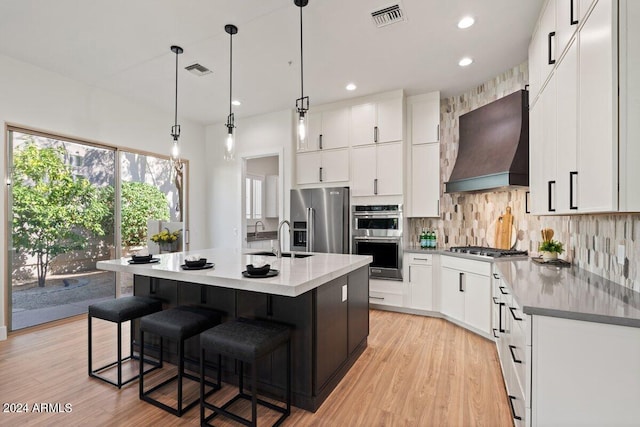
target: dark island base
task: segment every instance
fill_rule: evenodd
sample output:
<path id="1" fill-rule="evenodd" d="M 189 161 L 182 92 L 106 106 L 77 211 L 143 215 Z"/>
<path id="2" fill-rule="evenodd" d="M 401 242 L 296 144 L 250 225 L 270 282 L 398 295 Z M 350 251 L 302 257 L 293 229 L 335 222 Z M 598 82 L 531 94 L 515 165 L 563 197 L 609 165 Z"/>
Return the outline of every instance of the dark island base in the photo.
<path id="1" fill-rule="evenodd" d="M 238 317 L 265 319 L 290 325 L 292 329 L 292 402 L 294 406 L 314 412 L 318 409 L 366 348 L 369 331 L 369 290 L 368 267 L 365 266 L 297 297 L 288 297 L 135 275 L 134 280 L 134 294 L 151 296 L 161 299 L 165 308 L 181 305 L 195 305 L 221 311 L 224 321 Z M 286 377 L 284 348 L 278 350 L 259 361 L 259 392 L 282 399 Z M 227 383 L 238 384 L 238 367 L 232 359 L 223 359 L 223 378 Z M 198 350 L 197 337 L 185 342 L 185 355 L 194 362 L 185 364 L 191 369 L 197 369 Z M 156 337 L 145 337 L 145 353 L 156 356 L 159 341 Z M 165 359 L 174 363 L 176 351 L 175 342 L 165 347 Z M 343 287 L 346 287 L 347 300 L 343 301 Z M 147 341 L 151 345 L 147 351 Z M 217 369 L 214 363 L 211 368 Z"/>

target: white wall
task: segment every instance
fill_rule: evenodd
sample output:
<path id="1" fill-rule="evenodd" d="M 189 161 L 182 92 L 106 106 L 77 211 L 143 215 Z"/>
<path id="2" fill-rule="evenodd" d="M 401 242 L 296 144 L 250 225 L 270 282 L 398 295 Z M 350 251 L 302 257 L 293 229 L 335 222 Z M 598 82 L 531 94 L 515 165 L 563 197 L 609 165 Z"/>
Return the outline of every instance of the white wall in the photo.
<path id="1" fill-rule="evenodd" d="M 206 155 L 208 166 L 206 180 L 209 186 L 207 190 L 208 200 L 207 210 L 209 217 L 209 239 L 213 247 L 241 248 L 244 231 L 242 224 L 242 189 L 242 158 L 282 152 L 280 174 L 284 189 L 282 210 L 280 218 L 289 218 L 289 190 L 292 186 L 291 177 L 293 155 L 293 110 L 286 110 L 278 112 L 236 120 L 236 155 L 233 161 L 224 161 L 222 144 L 226 135 L 226 127 L 222 124 L 208 126 L 206 130 L 207 148 Z"/>
<path id="2" fill-rule="evenodd" d="M 126 99 L 13 59 L 0 54 L 0 125 L 13 124 L 102 143 L 108 145 L 136 149 L 159 154 L 169 154 L 171 146 L 170 128 L 173 123 L 173 113 L 169 105 L 167 111 L 155 110 Z M 204 126 L 179 119 L 182 129 L 180 140 L 182 157 L 189 160 L 190 168 L 188 180 L 189 220 L 192 251 L 210 246 L 205 202 L 205 183 L 203 179 L 207 165 L 203 156 L 205 136 Z M 0 217 L 2 234 L 1 245 L 3 255 L 0 259 L 1 288 L 0 297 L 0 339 L 6 338 L 5 300 L 9 283 L 6 262 L 7 247 L 5 234 L 7 230 L 6 197 L 5 191 L 0 204 Z M 6 135 L 3 135 L 3 149 L 0 155 L 0 175 L 6 179 Z"/>

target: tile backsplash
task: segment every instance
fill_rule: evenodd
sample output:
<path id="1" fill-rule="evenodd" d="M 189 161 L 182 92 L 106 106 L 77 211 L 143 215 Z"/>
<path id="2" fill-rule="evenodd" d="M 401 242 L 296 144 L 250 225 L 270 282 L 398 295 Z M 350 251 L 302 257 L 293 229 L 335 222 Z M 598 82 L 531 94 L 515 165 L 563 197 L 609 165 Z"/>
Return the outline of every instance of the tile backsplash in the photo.
<path id="1" fill-rule="evenodd" d="M 444 194 L 444 183 L 449 177 L 456 159 L 458 146 L 458 119 L 461 115 L 525 87 L 528 80 L 526 62 L 501 74 L 495 78 L 461 95 L 441 100 L 441 147 L 440 151 L 441 177 L 440 218 L 409 218 L 407 234 L 409 244 L 416 244 L 422 228 L 436 229 L 440 248 L 465 245 L 479 245 L 486 246 L 492 244 L 492 228 L 499 216 L 505 212 L 507 206 L 511 207 L 516 231 L 516 248 L 535 254 L 541 239 L 540 232 L 541 228 L 551 228 L 555 231 L 554 239 L 564 243 L 566 251 L 561 257 L 585 269 L 629 288 L 640 291 L 640 214 L 575 215 L 571 216 L 536 216 L 525 213 L 526 188 L 474 193 Z M 618 245 L 624 246 L 625 259 L 618 259 Z"/>

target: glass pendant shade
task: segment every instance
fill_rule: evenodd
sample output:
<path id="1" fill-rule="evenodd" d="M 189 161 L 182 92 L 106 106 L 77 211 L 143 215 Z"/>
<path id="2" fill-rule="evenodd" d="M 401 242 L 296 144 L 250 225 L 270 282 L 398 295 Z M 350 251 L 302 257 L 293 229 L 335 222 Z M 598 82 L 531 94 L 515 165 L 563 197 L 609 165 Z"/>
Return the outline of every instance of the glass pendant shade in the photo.
<path id="1" fill-rule="evenodd" d="M 229 126 L 227 136 L 225 140 L 224 149 L 224 160 L 233 160 L 235 156 L 235 141 L 234 128 Z"/>
<path id="2" fill-rule="evenodd" d="M 174 140 L 171 153 L 171 157 L 175 160 L 177 160 L 179 157 L 179 149 L 178 142 Z"/>
<path id="3" fill-rule="evenodd" d="M 297 142 L 298 150 L 306 150 L 308 143 L 308 131 L 307 114 L 304 112 L 299 112 L 298 118 L 297 129 L 297 138 L 298 136 Z"/>

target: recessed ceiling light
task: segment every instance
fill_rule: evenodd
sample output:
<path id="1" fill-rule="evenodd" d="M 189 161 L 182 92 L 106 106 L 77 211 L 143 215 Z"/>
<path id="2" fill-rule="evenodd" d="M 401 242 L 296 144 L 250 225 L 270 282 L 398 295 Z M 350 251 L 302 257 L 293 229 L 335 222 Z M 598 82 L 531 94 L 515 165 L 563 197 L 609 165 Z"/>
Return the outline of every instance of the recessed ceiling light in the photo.
<path id="1" fill-rule="evenodd" d="M 457 27 L 461 29 L 465 29 L 471 27 L 474 23 L 475 22 L 474 18 L 470 16 L 465 16 L 467 17 L 464 17 L 458 22 Z"/>
<path id="2" fill-rule="evenodd" d="M 465 67 L 473 63 L 473 59 L 469 58 L 470 57 L 465 57 L 460 60 L 458 64 L 462 67 Z"/>
<path id="3" fill-rule="evenodd" d="M 236 106 L 240 106 L 241 104 L 242 103 L 238 100 L 233 100 L 232 103 L 232 105 Z"/>
<path id="4" fill-rule="evenodd" d="M 357 87 L 354 83 L 350 83 L 346 85 L 346 90 L 351 91 L 355 90 Z"/>

